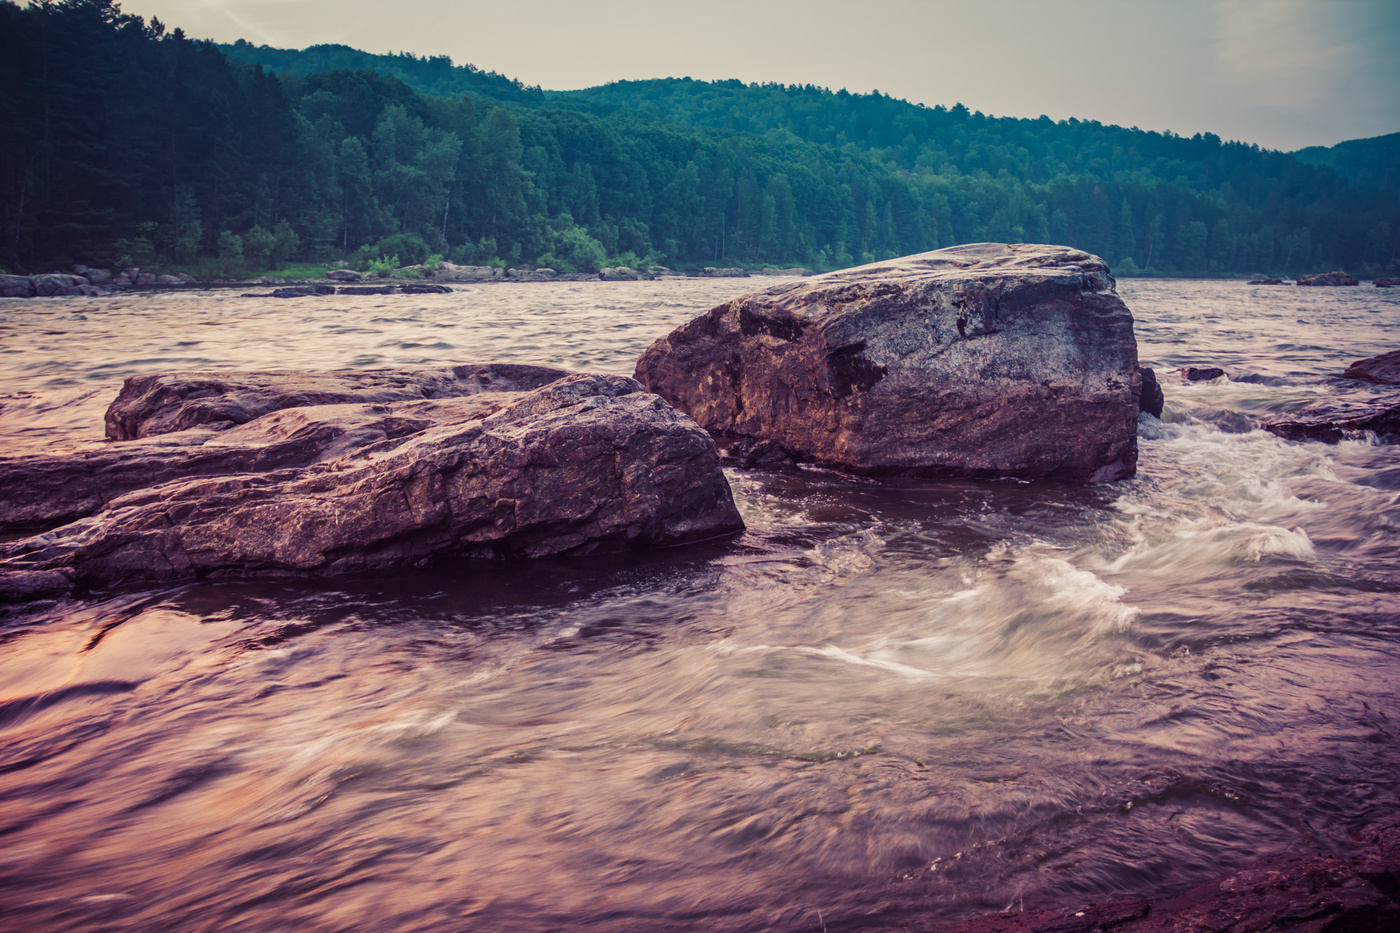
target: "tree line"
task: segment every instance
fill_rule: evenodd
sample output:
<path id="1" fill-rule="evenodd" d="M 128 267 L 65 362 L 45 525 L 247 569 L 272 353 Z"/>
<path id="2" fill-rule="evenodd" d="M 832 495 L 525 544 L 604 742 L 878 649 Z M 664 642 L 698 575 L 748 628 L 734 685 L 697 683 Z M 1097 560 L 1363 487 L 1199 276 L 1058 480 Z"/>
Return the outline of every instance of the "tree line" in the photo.
<path id="1" fill-rule="evenodd" d="M 604 264 L 846 266 L 968 241 L 1061 242 L 1101 254 L 1118 272 L 1167 274 L 1298 273 L 1340 266 L 1361 275 L 1400 274 L 1400 207 L 1393 192 L 1368 190 L 1291 156 L 1205 135 L 1188 138 L 1079 121 L 1019 120 L 816 87 L 668 79 L 614 84 L 581 92 L 548 92 L 439 57 L 375 56 L 336 45 L 301 52 L 203 42 L 121 11 L 114 0 L 0 1 L 0 265 L 25 272 L 77 261 L 93 265 L 273 265 L 294 260 L 411 264 L 436 256 L 462 263 L 532 264 L 588 272 Z"/>

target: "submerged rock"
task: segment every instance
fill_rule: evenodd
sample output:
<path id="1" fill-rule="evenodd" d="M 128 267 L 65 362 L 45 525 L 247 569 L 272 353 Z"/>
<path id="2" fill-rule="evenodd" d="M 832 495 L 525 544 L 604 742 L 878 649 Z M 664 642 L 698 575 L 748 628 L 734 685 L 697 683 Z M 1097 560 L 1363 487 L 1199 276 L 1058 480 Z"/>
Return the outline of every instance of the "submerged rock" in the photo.
<path id="1" fill-rule="evenodd" d="M 735 299 L 690 322 L 651 346 L 638 361 L 637 379 L 714 432 L 774 441 L 795 457 L 861 473 L 910 472 L 941 476 L 1051 478 L 1079 482 L 1105 482 L 1132 476 L 1136 468 L 1140 380 L 1131 314 L 1116 294 L 1114 281 L 1102 260 L 1077 250 L 1057 246 L 976 244 L 926 253 L 816 277 Z"/>
<path id="2" fill-rule="evenodd" d="M 1359 281 L 1343 271 L 1338 270 L 1327 273 L 1322 273 L 1302 276 L 1295 283 L 1300 286 L 1359 286 Z"/>
<path id="3" fill-rule="evenodd" d="M 1383 441 L 1394 441 L 1400 438 L 1400 393 L 1365 400 L 1351 399 L 1336 399 L 1319 402 L 1301 409 L 1287 418 L 1276 419 L 1262 425 L 1264 430 L 1289 440 L 1309 440 L 1335 444 L 1346 438 L 1349 434 L 1358 435 L 1364 432 L 1374 432 Z"/>
<path id="4" fill-rule="evenodd" d="M 282 298 L 291 298 L 333 295 L 336 290 L 333 286 L 321 285 L 311 286 L 292 286 L 275 289 L 269 297 Z"/>
<path id="5" fill-rule="evenodd" d="M 211 577 L 286 574 L 332 575 L 423 563 L 439 555 L 539 557 L 682 543 L 742 529 L 712 438 L 690 420 L 626 377 L 579 374 L 527 391 L 483 391 L 458 397 L 397 403 L 355 403 L 300 407 L 269 405 L 271 412 L 227 434 L 197 427 L 183 438 L 167 436 L 173 450 L 185 449 L 192 475 L 179 476 L 180 466 L 153 458 L 150 440 L 131 446 L 130 461 L 108 460 L 109 473 L 138 472 L 143 464 L 159 462 L 147 485 L 100 503 L 100 511 L 28 539 L 0 544 L 0 599 L 23 600 L 64 590 L 159 584 Z M 208 472 L 221 456 L 232 473 Z"/>
<path id="6" fill-rule="evenodd" d="M 1210 880 L 1172 898 L 1151 901 L 1137 897 L 1056 909 L 1036 909 L 990 915 L 944 928 L 944 933 L 1213 933 L 1265 933 L 1284 930 L 1313 933 L 1368 933 L 1400 929 L 1400 830 L 1391 824 L 1363 828 L 1353 857 L 1342 859 L 1313 855 L 1274 855 Z"/>
<path id="7" fill-rule="evenodd" d="M 1343 373 L 1343 377 L 1387 385 L 1400 385 L 1400 349 L 1353 362 Z"/>

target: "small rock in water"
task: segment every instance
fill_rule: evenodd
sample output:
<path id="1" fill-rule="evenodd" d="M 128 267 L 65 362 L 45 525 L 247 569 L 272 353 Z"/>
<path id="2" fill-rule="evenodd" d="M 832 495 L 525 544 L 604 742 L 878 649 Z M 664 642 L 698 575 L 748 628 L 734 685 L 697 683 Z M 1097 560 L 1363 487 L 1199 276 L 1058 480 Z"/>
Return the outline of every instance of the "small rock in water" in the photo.
<path id="1" fill-rule="evenodd" d="M 1359 281 L 1343 271 L 1338 270 L 1330 272 L 1303 276 L 1298 279 L 1296 284 L 1300 286 L 1359 286 Z"/>
<path id="2" fill-rule="evenodd" d="M 334 294 L 336 290 L 333 286 L 321 285 L 311 286 L 294 286 L 275 289 L 270 296 L 277 298 L 292 298 L 330 295 Z"/>
<path id="3" fill-rule="evenodd" d="M 1203 368 L 1189 367 L 1184 370 L 1183 377 L 1186 382 L 1191 382 L 1210 381 L 1227 375 L 1223 369 L 1212 367 Z"/>
<path id="4" fill-rule="evenodd" d="M 1343 377 L 1387 385 L 1400 385 L 1400 349 L 1353 362 L 1343 373 Z"/>

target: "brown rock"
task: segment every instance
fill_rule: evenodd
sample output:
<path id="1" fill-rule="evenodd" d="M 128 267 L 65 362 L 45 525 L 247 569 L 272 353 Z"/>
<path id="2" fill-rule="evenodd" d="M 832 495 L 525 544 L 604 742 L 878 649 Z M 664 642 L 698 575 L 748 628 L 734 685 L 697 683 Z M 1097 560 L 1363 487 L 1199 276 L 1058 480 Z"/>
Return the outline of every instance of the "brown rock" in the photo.
<path id="1" fill-rule="evenodd" d="M 1346 273 L 1340 270 L 1332 272 L 1301 276 L 1295 283 L 1300 286 L 1359 286 L 1359 281 Z"/>
<path id="2" fill-rule="evenodd" d="M 909 471 L 930 475 L 981 477 L 1012 476 L 1102 482 L 1132 476 L 1136 467 L 1140 380 L 1131 314 L 1116 294 L 1113 279 L 1101 260 L 1080 251 L 1057 246 L 973 244 L 833 273 L 736 299 L 705 314 L 652 345 L 638 361 L 637 379 L 713 431 L 774 441 L 796 457 L 862 473 Z"/>
<path id="3" fill-rule="evenodd" d="M 161 584 L 198 578 L 268 574 L 330 575 L 424 563 L 435 556 L 547 556 L 681 543 L 736 531 L 742 527 L 711 438 L 695 424 L 624 376 L 573 375 L 532 391 L 494 393 L 399 406 L 350 405 L 344 411 L 301 409 L 313 434 L 325 426 L 350 426 L 380 440 L 356 444 L 350 451 L 305 467 L 174 480 L 143 488 L 108 502 L 102 511 L 35 537 L 0 545 L 0 598 L 27 599 L 26 593 L 53 594 L 57 574 L 78 591 L 116 586 Z M 267 436 L 288 438 L 287 432 L 266 429 Z M 292 418 L 285 409 L 267 418 Z"/>
<path id="4" fill-rule="evenodd" d="M 328 270 L 326 277 L 336 282 L 356 283 L 361 281 L 363 277 L 362 273 L 348 269 Z"/>
<path id="5" fill-rule="evenodd" d="M 1353 362 L 1343 373 L 1343 377 L 1387 385 L 1400 385 L 1400 350 L 1381 354 L 1377 356 Z"/>

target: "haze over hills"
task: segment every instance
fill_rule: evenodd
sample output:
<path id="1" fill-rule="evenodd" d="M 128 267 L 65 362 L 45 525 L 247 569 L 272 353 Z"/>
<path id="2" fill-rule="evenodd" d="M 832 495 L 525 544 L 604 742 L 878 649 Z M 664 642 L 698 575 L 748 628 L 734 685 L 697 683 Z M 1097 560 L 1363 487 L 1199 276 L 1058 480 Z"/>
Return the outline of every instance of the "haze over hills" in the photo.
<path id="1" fill-rule="evenodd" d="M 1303 273 L 1341 266 L 1359 275 L 1400 274 L 1400 205 L 1390 184 L 1374 185 L 1367 160 L 1282 154 L 1206 134 L 1188 138 L 1088 122 L 1014 119 L 816 87 L 663 79 L 617 83 L 581 91 L 553 92 L 441 58 L 370 54 L 331 44 L 298 51 L 198 42 L 115 10 L 109 0 L 25 8 L 0 0 L 0 120 L 16 130 L 0 137 L 0 265 L 23 270 L 67 262 L 252 266 L 291 260 L 415 263 L 433 253 L 461 263 L 529 263 L 585 272 L 607 264 L 841 266 L 977 240 L 1059 242 L 1091 250 L 1125 274 Z"/>

